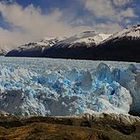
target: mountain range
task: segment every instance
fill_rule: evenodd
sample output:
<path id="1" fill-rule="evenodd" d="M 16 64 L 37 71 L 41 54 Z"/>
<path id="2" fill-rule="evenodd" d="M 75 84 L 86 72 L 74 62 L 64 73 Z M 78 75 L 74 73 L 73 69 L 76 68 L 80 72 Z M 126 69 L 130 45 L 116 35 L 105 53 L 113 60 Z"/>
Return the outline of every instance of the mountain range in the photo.
<path id="1" fill-rule="evenodd" d="M 46 38 L 38 42 L 34 42 L 30 43 L 20 46 L 16 49 L 9 51 L 6 55 L 6 56 L 27 57 L 42 57 L 57 58 L 76 59 L 97 60 L 102 60 L 123 61 L 133 61 L 140 62 L 140 54 L 139 56 L 140 50 L 140 25 L 137 25 L 123 30 L 114 34 L 108 34 L 98 33 L 94 31 L 86 31 L 80 34 L 69 37 L 63 38 Z"/>

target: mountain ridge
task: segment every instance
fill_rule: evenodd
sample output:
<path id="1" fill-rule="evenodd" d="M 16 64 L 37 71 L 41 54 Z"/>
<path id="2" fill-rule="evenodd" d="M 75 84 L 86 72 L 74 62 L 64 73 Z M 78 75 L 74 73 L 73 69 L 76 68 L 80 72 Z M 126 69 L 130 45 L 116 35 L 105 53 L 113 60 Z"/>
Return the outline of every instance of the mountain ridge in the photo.
<path id="1" fill-rule="evenodd" d="M 36 48 L 29 50 L 28 49 L 21 51 L 20 51 L 19 47 L 17 50 L 13 50 L 7 53 L 6 56 L 30 57 L 41 57 L 56 58 L 77 59 L 96 60 L 100 60 L 121 61 L 131 61 L 140 62 L 140 55 L 139 57 L 140 49 L 140 25 L 139 25 L 129 28 L 125 29 L 112 35 L 110 34 L 103 34 L 97 33 L 93 31 L 87 31 L 80 34 L 69 37 L 58 41 L 51 46 L 46 48 L 42 51 L 38 50 L 36 50 Z"/>

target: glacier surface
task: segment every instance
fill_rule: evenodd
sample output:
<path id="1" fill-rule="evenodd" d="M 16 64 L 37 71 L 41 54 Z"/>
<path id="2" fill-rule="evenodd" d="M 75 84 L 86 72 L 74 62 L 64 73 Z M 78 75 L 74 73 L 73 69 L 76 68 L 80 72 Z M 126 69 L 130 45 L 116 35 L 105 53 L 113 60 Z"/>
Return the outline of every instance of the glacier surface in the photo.
<path id="1" fill-rule="evenodd" d="M 140 64 L 138 63 L 115 62 L 97 61 L 70 60 L 53 59 L 39 58 L 41 59 L 29 58 L 9 58 L 1 57 L 0 68 L 0 110 L 13 114 L 25 116 L 36 115 L 53 115 L 60 116 L 77 115 L 85 113 L 100 113 L 104 112 L 109 113 L 122 113 L 126 114 L 130 111 L 137 113 L 140 113 L 140 105 L 139 107 L 140 99 Z"/>

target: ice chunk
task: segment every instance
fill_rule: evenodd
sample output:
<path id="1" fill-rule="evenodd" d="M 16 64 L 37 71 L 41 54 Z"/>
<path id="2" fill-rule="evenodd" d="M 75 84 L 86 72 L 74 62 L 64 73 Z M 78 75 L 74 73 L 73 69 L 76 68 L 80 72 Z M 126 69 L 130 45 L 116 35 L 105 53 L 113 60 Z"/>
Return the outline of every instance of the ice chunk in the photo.
<path id="1" fill-rule="evenodd" d="M 80 86 L 82 90 L 86 91 L 90 91 L 92 87 L 92 77 L 90 72 L 88 71 L 82 71 L 79 75 L 78 82 L 80 82 Z"/>
<path id="2" fill-rule="evenodd" d="M 112 78 L 111 75 L 112 77 L 110 69 L 106 64 L 102 63 L 101 62 L 97 68 L 97 70 L 96 75 L 97 79 L 102 80 L 106 80 L 111 82 Z"/>
<path id="3" fill-rule="evenodd" d="M 66 78 L 71 81 L 76 81 L 78 77 L 78 72 L 75 68 L 71 70 L 66 74 Z"/>

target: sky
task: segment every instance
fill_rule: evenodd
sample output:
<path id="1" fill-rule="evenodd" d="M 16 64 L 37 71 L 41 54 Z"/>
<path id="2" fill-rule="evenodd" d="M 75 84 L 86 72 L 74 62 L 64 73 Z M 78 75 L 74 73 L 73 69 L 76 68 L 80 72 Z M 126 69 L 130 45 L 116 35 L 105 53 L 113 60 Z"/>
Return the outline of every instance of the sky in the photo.
<path id="1" fill-rule="evenodd" d="M 0 0 L 0 46 L 11 47 L 26 43 L 30 41 L 37 41 L 46 37 L 69 36 L 85 31 L 90 30 L 103 33 L 114 33 L 123 29 L 140 23 L 140 0 Z"/>

